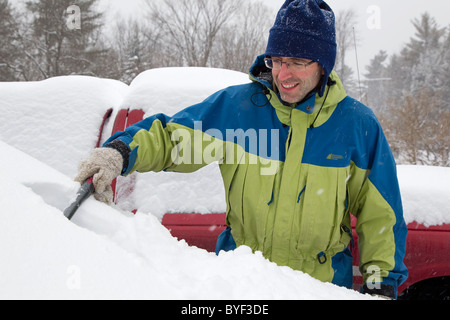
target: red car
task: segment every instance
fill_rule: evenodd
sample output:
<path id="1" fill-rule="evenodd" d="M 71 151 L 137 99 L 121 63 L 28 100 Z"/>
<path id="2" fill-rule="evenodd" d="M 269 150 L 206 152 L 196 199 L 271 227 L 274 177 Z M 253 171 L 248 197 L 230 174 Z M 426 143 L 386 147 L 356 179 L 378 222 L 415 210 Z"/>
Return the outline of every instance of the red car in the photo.
<path id="1" fill-rule="evenodd" d="M 416 223 L 410 223 L 408 227 L 408 233 L 405 262 L 409 270 L 408 280 L 398 289 L 399 299 L 429 299 L 450 300 L 450 224 L 429 227 Z M 179 239 L 183 239 L 189 244 L 214 253 L 218 235 L 226 228 L 225 213 L 211 214 L 179 213 L 177 214 L 167 214 L 163 217 L 162 224 L 169 229 L 172 235 Z M 121 110 L 116 117 L 112 133 L 123 130 L 127 127 L 143 119 L 144 112 L 140 110 Z M 359 261 L 358 238 L 354 229 L 356 220 L 352 220 L 355 245 L 353 249 L 354 289 L 359 290 L 362 283 L 362 278 L 358 267 Z"/>

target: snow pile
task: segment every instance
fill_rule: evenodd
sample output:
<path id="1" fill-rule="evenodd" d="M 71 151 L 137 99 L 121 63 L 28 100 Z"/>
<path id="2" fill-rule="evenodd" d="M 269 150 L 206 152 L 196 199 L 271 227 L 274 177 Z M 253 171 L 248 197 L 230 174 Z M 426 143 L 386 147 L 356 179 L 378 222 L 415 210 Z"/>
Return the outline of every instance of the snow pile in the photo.
<path id="1" fill-rule="evenodd" d="M 115 109 L 110 119 L 114 119 L 120 109 L 143 109 L 148 116 L 159 112 L 172 115 L 188 106 L 201 102 L 215 92 L 228 86 L 249 82 L 248 75 L 233 71 L 207 68 L 165 68 L 150 70 L 142 73 L 128 86 L 118 81 L 76 76 L 54 78 L 39 82 L 17 83 L 0 83 L 0 140 L 12 145 L 70 177 L 75 177 L 79 162 L 86 157 L 95 146 L 98 139 L 98 134 L 105 112 L 110 108 Z M 220 174 L 217 165 L 212 165 L 193 174 L 159 173 L 150 173 L 137 175 L 127 179 L 119 179 L 118 189 L 121 208 L 130 210 L 138 208 L 146 212 L 151 212 L 160 218 L 167 212 L 194 212 L 201 213 L 224 212 L 226 208 Z M 112 134 L 113 120 L 109 120 L 105 128 L 102 143 Z M 130 181 L 136 182 L 138 193 L 129 196 L 127 192 Z"/>
<path id="2" fill-rule="evenodd" d="M 72 221 L 66 220 L 61 212 L 79 187 L 70 178 L 0 141 L 0 147 L 5 155 L 0 158 L 0 166 L 8 168 L 0 183 L 0 251 L 3 257 L 0 266 L 0 299 L 372 299 L 354 291 L 323 283 L 297 271 L 284 267 L 279 267 L 263 258 L 260 253 L 254 254 L 246 247 L 218 256 L 188 245 L 173 238 L 154 216 L 140 213 L 134 216 L 90 199 L 80 209 Z"/>
<path id="3" fill-rule="evenodd" d="M 0 83 L 0 139 L 27 153 L 69 176 L 75 176 L 77 171 L 77 163 L 87 155 L 96 144 L 101 123 L 104 115 L 109 108 L 117 108 L 128 88 L 125 84 L 118 81 L 79 76 L 70 76 L 54 78 L 39 82 Z"/>
<path id="4" fill-rule="evenodd" d="M 137 76 L 130 85 L 130 89 L 120 105 L 124 108 L 141 109 L 145 111 L 146 115 L 150 116 L 157 113 L 164 113 L 171 116 L 187 107 L 198 103 L 202 101 L 212 94 L 228 86 L 238 85 L 250 82 L 248 75 L 243 73 L 234 71 L 210 68 L 161 68 L 146 71 Z"/>
<path id="5" fill-rule="evenodd" d="M 450 224 L 450 168 L 445 167 L 415 166 L 410 166 L 404 165 L 398 167 L 398 175 L 404 210 L 404 216 L 407 223 L 416 222 L 429 226 L 446 224 Z"/>
<path id="6" fill-rule="evenodd" d="M 171 115 L 187 106 L 200 102 L 214 92 L 227 86 L 248 82 L 247 75 L 231 71 L 196 68 L 170 68 L 152 70 L 142 73 L 129 87 L 118 81 L 75 76 L 55 78 L 40 82 L 18 83 L 0 83 L 0 164 L 4 170 L 0 184 L 0 251 L 2 255 L 0 266 L 0 298 L 117 299 L 127 298 L 168 299 L 359 299 L 369 298 L 352 291 L 319 282 L 302 273 L 277 266 L 245 248 L 216 256 L 178 241 L 160 224 L 160 217 L 167 212 L 223 213 L 226 209 L 223 188 L 217 165 L 212 165 L 192 174 L 158 173 L 137 174 L 120 181 L 123 190 L 131 180 L 136 182 L 135 192 L 124 200 L 119 207 L 110 207 L 89 199 L 70 222 L 63 217 L 62 211 L 73 198 L 79 186 L 72 180 L 76 173 L 78 164 L 95 146 L 100 125 L 107 110 L 113 108 L 113 120 L 121 108 L 143 109 L 147 115 L 162 112 Z M 399 166 L 399 176 L 407 223 L 416 221 L 429 225 L 450 224 L 450 168 Z M 102 140 L 109 138 L 113 123 L 111 119 L 107 124 Z M 125 210 L 138 208 L 139 212 L 135 217 Z"/>

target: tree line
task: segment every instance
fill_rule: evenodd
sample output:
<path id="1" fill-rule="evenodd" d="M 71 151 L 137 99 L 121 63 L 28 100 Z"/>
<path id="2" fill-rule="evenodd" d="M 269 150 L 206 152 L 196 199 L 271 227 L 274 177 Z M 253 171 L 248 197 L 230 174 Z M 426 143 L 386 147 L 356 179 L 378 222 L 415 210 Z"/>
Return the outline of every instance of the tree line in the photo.
<path id="1" fill-rule="evenodd" d="M 211 67 L 223 68 L 247 72 L 256 55 L 264 51 L 267 34 L 273 19 L 266 6 L 260 3 L 254 4 L 237 0 L 179 0 L 147 1 L 145 8 L 145 19 L 118 18 L 111 24 L 105 25 L 105 14 L 97 11 L 98 0 L 30 0 L 25 2 L 25 8 L 20 10 L 13 7 L 9 0 L 0 0 L 0 81 L 35 81 L 57 76 L 75 74 L 117 79 L 129 83 L 142 71 L 157 67 L 184 66 Z"/>
<path id="2" fill-rule="evenodd" d="M 261 2 L 233 0 L 146 0 L 143 7 L 144 19 L 116 17 L 112 23 L 105 24 L 105 14 L 96 10 L 99 0 L 27 0 L 23 9 L 13 7 L 10 0 L 0 0 L 0 81 L 34 81 L 62 75 L 78 74 L 117 79 L 129 83 L 141 72 L 155 67 L 189 66 L 222 68 L 244 72 L 248 71 L 256 56 L 265 51 L 269 31 L 273 23 L 276 13 Z M 345 34 L 352 32 L 350 25 L 355 22 L 355 14 L 352 10 L 338 14 L 343 18 L 337 20 L 337 31 L 339 47 L 337 68 L 349 86 L 354 86 L 351 80 L 353 71 L 345 65 L 346 52 L 353 44 Z"/>
<path id="3" fill-rule="evenodd" d="M 97 11 L 99 0 L 26 0 L 22 8 L 14 7 L 10 0 L 0 0 L 0 81 L 35 81 L 63 75 L 83 75 L 116 79 L 128 84 L 141 72 L 154 68 L 180 66 L 213 67 L 247 72 L 256 56 L 264 52 L 269 31 L 277 14 L 258 1 L 222 0 L 146 0 L 143 10 L 144 19 L 116 17 L 111 23 L 105 23 L 105 13 Z M 350 9 L 336 13 L 338 55 L 335 68 L 350 95 L 358 97 L 375 111 L 380 120 L 399 163 L 403 163 L 450 166 L 449 115 L 450 90 L 446 90 L 450 81 L 446 73 L 450 68 L 450 28 L 440 27 L 430 15 L 426 14 L 412 21 L 417 32 L 399 53 L 389 57 L 386 52 L 380 51 L 366 68 L 365 80 L 362 87 L 355 80 L 354 72 L 346 63 L 346 58 L 356 45 L 353 27 L 358 19 L 355 12 Z"/>
<path id="4" fill-rule="evenodd" d="M 380 51 L 371 61 L 367 68 L 364 101 L 374 110 L 380 119 L 389 141 L 399 163 L 423 165 L 450 166 L 450 89 L 450 27 L 441 27 L 427 12 L 412 21 L 415 28 L 415 34 L 403 48 L 400 52 L 389 57 L 385 51 Z"/>

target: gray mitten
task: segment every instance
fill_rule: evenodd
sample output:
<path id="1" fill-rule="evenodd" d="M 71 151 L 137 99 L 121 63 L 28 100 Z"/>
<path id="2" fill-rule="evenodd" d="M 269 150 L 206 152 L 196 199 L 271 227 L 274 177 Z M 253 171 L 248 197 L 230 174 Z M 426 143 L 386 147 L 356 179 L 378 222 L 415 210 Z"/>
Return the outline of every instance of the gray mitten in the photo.
<path id="1" fill-rule="evenodd" d="M 79 166 L 78 176 L 74 179 L 81 184 L 92 176 L 95 189 L 94 197 L 99 201 L 109 204 L 113 202 L 113 194 L 111 185 L 112 181 L 122 173 L 123 167 L 123 158 L 120 152 L 112 148 L 98 148 L 93 150 L 89 158 L 82 161 Z"/>

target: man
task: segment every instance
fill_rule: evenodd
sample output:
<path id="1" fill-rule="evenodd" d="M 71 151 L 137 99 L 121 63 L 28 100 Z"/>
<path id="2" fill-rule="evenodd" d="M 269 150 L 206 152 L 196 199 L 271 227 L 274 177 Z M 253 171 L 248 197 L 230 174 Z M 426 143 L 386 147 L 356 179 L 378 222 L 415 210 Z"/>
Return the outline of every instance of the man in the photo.
<path id="1" fill-rule="evenodd" d="M 127 175 L 133 172 L 163 171 L 192 172 L 214 161 L 219 161 L 226 193 L 228 229 L 218 238 L 217 252 L 246 245 L 277 264 L 305 272 L 322 281 L 348 287 L 352 287 L 352 257 L 348 247 L 351 241 L 350 213 L 356 216 L 361 260 L 360 268 L 365 282 L 364 292 L 395 298 L 398 286 L 406 280 L 407 270 L 403 262 L 406 238 L 406 226 L 404 221 L 395 165 L 390 149 L 377 119 L 367 107 L 347 96 L 341 82 L 333 69 L 336 57 L 335 20 L 331 8 L 322 0 L 287 0 L 280 10 L 270 34 L 266 53 L 258 58 L 250 70 L 251 83 L 223 89 L 197 105 L 190 107 L 171 117 L 161 114 L 150 117 L 122 132 L 117 133 L 80 165 L 80 172 L 76 180 L 81 182 L 93 175 L 98 199 L 106 202 L 111 201 L 110 183 L 118 174 Z"/>

